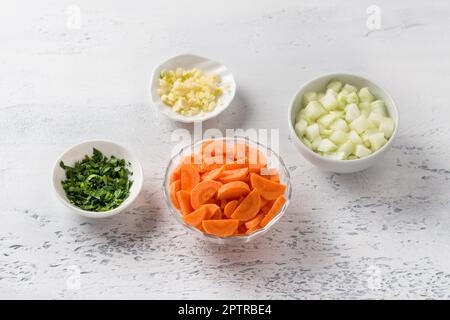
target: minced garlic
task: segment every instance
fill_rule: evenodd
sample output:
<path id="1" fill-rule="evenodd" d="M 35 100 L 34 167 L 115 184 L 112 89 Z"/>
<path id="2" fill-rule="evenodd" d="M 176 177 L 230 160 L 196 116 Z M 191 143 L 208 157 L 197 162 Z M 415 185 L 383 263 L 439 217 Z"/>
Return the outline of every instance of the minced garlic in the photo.
<path id="1" fill-rule="evenodd" d="M 200 115 L 204 112 L 210 112 L 216 107 L 218 98 L 221 94 L 222 90 L 219 86 L 221 80 L 219 76 L 215 74 L 211 74 L 207 75 L 197 68 L 187 70 L 179 67 L 174 70 L 161 70 L 159 83 L 160 87 L 158 91 L 163 102 L 171 107 L 176 112 L 186 116 Z"/>

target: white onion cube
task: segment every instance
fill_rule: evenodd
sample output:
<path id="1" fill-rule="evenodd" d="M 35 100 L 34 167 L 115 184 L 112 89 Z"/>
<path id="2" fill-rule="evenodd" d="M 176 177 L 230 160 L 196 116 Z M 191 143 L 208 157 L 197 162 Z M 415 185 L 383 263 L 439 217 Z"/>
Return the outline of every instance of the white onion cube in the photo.
<path id="1" fill-rule="evenodd" d="M 321 116 L 326 113 L 326 112 L 322 106 L 318 101 L 311 101 L 305 108 L 305 117 L 313 121 L 320 117 Z"/>
<path id="2" fill-rule="evenodd" d="M 368 120 L 372 122 L 376 127 L 379 127 L 380 124 L 383 118 L 383 117 L 380 113 L 376 112 L 371 112 L 368 118 Z"/>
<path id="3" fill-rule="evenodd" d="M 320 137 L 319 125 L 316 123 L 314 123 L 306 128 L 306 132 L 305 133 L 307 138 L 311 141 L 312 141 L 317 138 Z"/>
<path id="4" fill-rule="evenodd" d="M 337 95 L 334 91 L 330 90 L 325 94 L 325 96 L 320 99 L 320 103 L 322 104 L 324 108 L 328 110 L 332 110 L 336 108 L 338 106 L 337 101 Z"/>
<path id="5" fill-rule="evenodd" d="M 350 124 L 350 128 L 354 130 L 359 134 L 360 134 L 367 130 L 370 126 L 370 124 L 366 116 L 362 115 L 360 115 L 357 119 L 353 120 Z"/>
<path id="6" fill-rule="evenodd" d="M 349 137 L 348 135 L 349 140 L 355 144 L 359 144 L 363 143 L 362 139 L 361 139 L 360 135 L 357 134 L 356 131 L 352 130 L 349 133 Z"/>
<path id="7" fill-rule="evenodd" d="M 371 111 L 374 112 L 381 114 L 383 116 L 387 116 L 387 114 L 384 102 L 381 100 L 376 100 L 372 102 L 371 103 Z"/>
<path id="8" fill-rule="evenodd" d="M 381 121 L 380 123 L 379 130 L 383 132 L 385 137 L 388 138 L 390 138 L 391 137 L 394 130 L 394 122 L 391 118 L 387 117 L 384 117 Z"/>
<path id="9" fill-rule="evenodd" d="M 327 86 L 326 88 L 335 91 L 337 94 L 340 91 L 343 85 L 341 81 L 336 80 L 332 80 Z"/>
<path id="10" fill-rule="evenodd" d="M 342 130 L 348 132 L 349 130 L 349 128 L 346 121 L 342 119 L 337 119 L 330 125 L 330 129 L 335 130 Z"/>
<path id="11" fill-rule="evenodd" d="M 321 144 L 322 140 L 322 139 L 320 136 L 318 137 L 312 141 L 312 147 L 314 151 L 317 151 L 320 144 Z"/>
<path id="12" fill-rule="evenodd" d="M 354 153 L 357 157 L 362 158 L 367 156 L 371 154 L 373 152 L 365 146 L 361 144 L 357 144 L 355 147 L 355 149 Z"/>
<path id="13" fill-rule="evenodd" d="M 345 116 L 345 120 L 350 123 L 361 115 L 361 113 L 358 107 L 355 103 L 354 103 L 347 105 L 345 108 L 346 115 Z"/>
<path id="14" fill-rule="evenodd" d="M 303 96 L 303 102 L 304 106 L 308 105 L 311 101 L 315 101 L 318 100 L 318 97 L 316 92 L 306 92 Z"/>
<path id="15" fill-rule="evenodd" d="M 369 102 L 374 100 L 375 99 L 374 97 L 369 90 L 369 88 L 368 87 L 364 87 L 359 90 L 358 96 L 361 102 L 362 101 L 367 101 Z"/>
<path id="16" fill-rule="evenodd" d="M 329 152 L 333 151 L 337 149 L 337 147 L 331 140 L 327 139 L 323 139 L 320 143 L 317 149 L 322 152 Z"/>
<path id="17" fill-rule="evenodd" d="M 355 93 L 357 92 L 351 92 L 353 93 L 349 93 L 346 97 L 346 99 L 347 103 L 351 104 L 352 103 L 358 104 L 359 102 L 359 98 L 357 94 Z"/>
<path id="18" fill-rule="evenodd" d="M 333 142 L 338 145 L 340 145 L 344 143 L 348 140 L 348 133 L 342 130 L 338 129 L 338 130 L 333 131 L 329 137 L 329 139 Z"/>
<path id="19" fill-rule="evenodd" d="M 333 121 L 337 119 L 337 115 L 333 113 L 329 113 L 322 116 L 317 120 L 318 123 L 326 128 L 328 128 Z"/>
<path id="20" fill-rule="evenodd" d="M 343 91 L 345 91 L 349 93 L 352 93 L 357 91 L 357 88 L 356 87 L 349 84 L 345 84 L 342 90 Z"/>
<path id="21" fill-rule="evenodd" d="M 305 120 L 301 119 L 303 120 L 298 121 L 295 126 L 295 130 L 297 134 L 300 138 L 305 134 L 308 124 Z"/>
<path id="22" fill-rule="evenodd" d="M 372 150 L 375 151 L 379 149 L 386 144 L 387 140 L 385 139 L 383 131 L 378 133 L 369 135 L 369 139 Z"/>

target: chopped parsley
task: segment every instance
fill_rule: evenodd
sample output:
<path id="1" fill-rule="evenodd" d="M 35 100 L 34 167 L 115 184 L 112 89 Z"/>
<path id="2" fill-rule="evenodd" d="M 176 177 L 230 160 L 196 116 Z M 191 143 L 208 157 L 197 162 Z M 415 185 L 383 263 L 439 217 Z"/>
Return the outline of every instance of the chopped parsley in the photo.
<path id="1" fill-rule="evenodd" d="M 62 181 L 62 185 L 69 201 L 74 205 L 84 210 L 99 212 L 104 212 L 116 208 L 128 198 L 132 182 L 129 177 L 133 174 L 127 167 L 127 162 L 123 159 L 119 159 L 114 156 L 109 158 L 105 156 L 98 150 L 93 147 L 93 154 L 90 158 L 87 154 L 81 161 L 77 161 L 73 167 L 65 165 L 62 160 L 60 163 L 61 168 L 65 170 L 66 176 L 66 180 Z"/>

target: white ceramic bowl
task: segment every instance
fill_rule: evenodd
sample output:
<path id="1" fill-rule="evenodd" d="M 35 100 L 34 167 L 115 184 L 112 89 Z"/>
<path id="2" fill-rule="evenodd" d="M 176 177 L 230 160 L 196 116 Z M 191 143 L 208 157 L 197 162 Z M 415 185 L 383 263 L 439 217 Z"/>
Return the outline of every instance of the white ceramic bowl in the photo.
<path id="1" fill-rule="evenodd" d="M 218 62 L 200 56 L 189 54 L 184 54 L 182 55 L 178 55 L 165 61 L 154 69 L 152 73 L 152 77 L 150 85 L 150 93 L 153 104 L 161 113 L 173 120 L 186 123 L 191 123 L 197 121 L 204 121 L 212 118 L 218 115 L 226 109 L 231 103 L 235 95 L 236 89 L 236 84 L 232 73 L 223 65 Z M 173 70 L 178 67 L 181 67 L 187 69 L 198 68 L 207 74 L 213 73 L 219 75 L 221 79 L 220 87 L 224 90 L 219 97 L 217 105 L 213 111 L 205 113 L 201 115 L 191 116 L 187 117 L 173 111 L 171 107 L 163 103 L 158 92 L 160 75 L 162 70 Z"/>
<path id="2" fill-rule="evenodd" d="M 83 216 L 91 218 L 106 218 L 117 214 L 121 212 L 131 205 L 141 191 L 143 183 L 143 174 L 141 165 L 138 159 L 124 147 L 116 143 L 103 140 L 93 140 L 81 143 L 70 148 L 63 153 L 54 164 L 53 171 L 52 183 L 57 196 L 61 201 L 65 205 L 71 209 L 76 213 Z M 61 181 L 66 179 L 65 171 L 60 166 L 61 160 L 67 165 L 73 166 L 76 161 L 83 159 L 85 155 L 92 155 L 94 147 L 109 157 L 113 155 L 120 159 L 124 159 L 131 164 L 129 168 L 133 173 L 130 177 L 133 183 L 130 189 L 130 195 L 119 207 L 105 212 L 94 212 L 81 209 L 75 206 L 69 202 L 62 186 Z"/>
<path id="3" fill-rule="evenodd" d="M 310 81 L 303 85 L 294 97 L 291 103 L 288 116 L 289 126 L 292 138 L 301 153 L 309 162 L 323 170 L 339 173 L 348 173 L 360 171 L 365 169 L 380 161 L 384 154 L 390 149 L 398 131 L 399 121 L 398 111 L 394 101 L 387 91 L 369 80 L 360 76 L 340 73 L 321 76 Z M 395 121 L 395 128 L 393 134 L 384 146 L 372 154 L 362 159 L 348 160 L 337 160 L 324 157 L 314 152 L 304 145 L 297 135 L 294 128 L 295 124 L 296 116 L 303 105 L 303 95 L 309 91 L 325 91 L 326 85 L 333 79 L 339 80 L 343 82 L 356 86 L 357 88 L 368 87 L 375 97 L 384 101 L 389 115 Z"/>

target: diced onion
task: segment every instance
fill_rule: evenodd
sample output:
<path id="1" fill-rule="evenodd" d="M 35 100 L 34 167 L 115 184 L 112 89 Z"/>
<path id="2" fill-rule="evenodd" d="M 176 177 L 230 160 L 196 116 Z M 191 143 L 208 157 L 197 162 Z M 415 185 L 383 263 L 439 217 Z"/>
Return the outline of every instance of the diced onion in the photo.
<path id="1" fill-rule="evenodd" d="M 337 80 L 333 80 L 326 87 L 326 92 L 308 92 L 304 94 L 303 99 L 304 108 L 300 110 L 296 118 L 295 131 L 303 143 L 311 150 L 327 158 L 342 160 L 351 160 L 366 157 L 384 146 L 392 135 L 396 124 L 388 115 L 384 102 L 376 98 L 367 86 L 359 89 L 352 85 L 343 83 Z"/>

